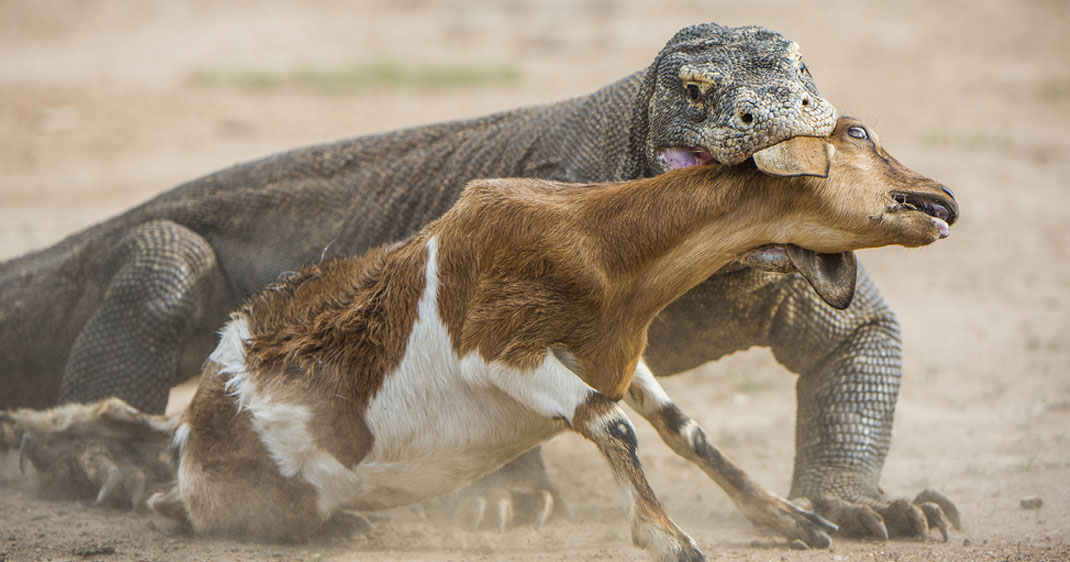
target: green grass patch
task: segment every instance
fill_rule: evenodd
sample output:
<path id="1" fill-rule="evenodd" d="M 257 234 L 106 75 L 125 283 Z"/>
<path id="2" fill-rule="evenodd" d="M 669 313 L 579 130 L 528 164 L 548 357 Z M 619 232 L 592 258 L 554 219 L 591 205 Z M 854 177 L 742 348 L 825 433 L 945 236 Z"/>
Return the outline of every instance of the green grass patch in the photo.
<path id="1" fill-rule="evenodd" d="M 987 150 L 1004 151 L 1011 148 L 1012 142 L 1008 137 L 998 133 L 990 133 L 978 131 L 949 131 L 942 129 L 928 131 L 922 135 L 922 143 L 930 148 L 959 149 L 971 151 L 980 150 Z"/>
<path id="2" fill-rule="evenodd" d="M 1037 97 L 1046 102 L 1056 102 L 1070 100 L 1070 77 L 1056 77 L 1043 80 L 1038 83 L 1036 87 Z"/>
<path id="3" fill-rule="evenodd" d="M 211 87 L 268 90 L 284 88 L 303 88 L 324 91 L 343 91 L 379 87 L 409 89 L 450 87 L 457 88 L 510 84 L 521 80 L 523 73 L 519 66 L 498 62 L 422 64 L 393 60 L 337 65 L 306 65 L 283 71 L 238 67 L 216 67 L 199 70 L 192 75 L 194 82 Z"/>

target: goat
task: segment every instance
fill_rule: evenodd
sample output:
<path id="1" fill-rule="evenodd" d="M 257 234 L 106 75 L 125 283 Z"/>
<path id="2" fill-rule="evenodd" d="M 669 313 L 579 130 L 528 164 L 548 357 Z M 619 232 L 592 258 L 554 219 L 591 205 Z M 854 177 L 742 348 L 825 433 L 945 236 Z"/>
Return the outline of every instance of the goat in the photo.
<path id="1" fill-rule="evenodd" d="M 177 484 L 149 499 L 151 509 L 189 524 L 195 532 L 291 541 L 308 537 L 341 509 L 372 510 L 419 502 L 476 479 L 567 428 L 592 441 L 606 457 L 632 516 L 632 540 L 658 560 L 702 560 L 702 553 L 661 507 L 639 464 L 634 429 L 618 402 L 622 399 L 653 424 L 672 449 L 706 470 L 752 521 L 815 545 L 826 545 L 834 525 L 759 487 L 708 443 L 700 427 L 680 412 L 641 361 L 649 323 L 665 305 L 731 262 L 789 259 L 833 305 L 847 306 L 855 275 L 850 250 L 893 244 L 919 247 L 946 236 L 959 211 L 948 189 L 891 159 L 863 124 L 842 116 L 829 139 L 793 138 L 738 166 L 703 165 L 625 183 L 571 184 L 531 179 L 490 179 L 471 182 L 451 210 L 406 241 L 375 249 L 363 256 L 312 265 L 251 297 L 230 319 L 204 368 L 195 397 L 173 426 L 178 462 Z"/>

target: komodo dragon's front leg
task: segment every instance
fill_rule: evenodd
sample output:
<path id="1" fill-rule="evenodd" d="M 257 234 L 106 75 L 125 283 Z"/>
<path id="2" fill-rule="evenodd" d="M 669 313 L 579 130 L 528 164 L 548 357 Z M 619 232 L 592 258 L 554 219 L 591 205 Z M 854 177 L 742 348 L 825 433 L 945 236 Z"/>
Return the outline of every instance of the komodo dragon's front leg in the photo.
<path id="1" fill-rule="evenodd" d="M 852 305 L 841 312 L 826 305 L 802 277 L 745 269 L 716 275 L 668 307 L 651 327 L 647 361 L 656 373 L 676 373 L 753 345 L 769 346 L 780 363 L 799 375 L 797 387 L 796 457 L 791 498 L 814 505 L 816 511 L 836 523 L 844 535 L 901 536 L 927 537 L 929 527 L 939 528 L 946 539 L 949 524 L 960 525 L 955 505 L 935 492 L 926 490 L 913 501 L 889 499 L 879 487 L 880 472 L 888 451 L 901 371 L 899 324 L 864 270 L 860 268 L 857 291 Z"/>

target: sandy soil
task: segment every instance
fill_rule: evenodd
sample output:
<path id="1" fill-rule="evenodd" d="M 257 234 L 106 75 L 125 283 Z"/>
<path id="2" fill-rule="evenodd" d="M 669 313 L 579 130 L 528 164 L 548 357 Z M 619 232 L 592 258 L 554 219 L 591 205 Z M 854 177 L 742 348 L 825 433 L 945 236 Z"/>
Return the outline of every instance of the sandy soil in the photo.
<path id="1" fill-rule="evenodd" d="M 958 502 L 967 526 L 947 543 L 903 541 L 884 543 L 837 540 L 829 551 L 794 551 L 755 532 L 706 476 L 670 452 L 641 420 L 642 459 L 653 485 L 673 516 L 715 560 L 1066 560 L 1070 558 L 1070 240 L 1066 215 L 1070 196 L 1070 3 L 1058 0 L 863 3 L 849 2 L 777 2 L 446 1 L 174 2 L 5 0 L 0 12 L 0 260 L 39 248 L 182 182 L 233 163 L 303 144 L 581 95 L 647 64 L 675 30 L 698 21 L 765 25 L 799 41 L 822 92 L 843 111 L 868 121 L 900 161 L 955 188 L 964 213 L 951 238 L 924 250 L 883 249 L 861 256 L 903 322 L 905 371 L 891 454 L 882 481 L 890 495 L 912 496 L 925 487 L 936 487 Z M 369 534 L 288 547 L 176 537 L 157 530 L 148 516 L 39 500 L 9 458 L 0 477 L 0 560 L 552 560 L 646 560 L 644 553 L 632 547 L 611 476 L 592 445 L 567 435 L 546 447 L 550 469 L 576 511 L 574 520 L 498 533 L 465 531 L 423 523 L 408 508 L 373 515 Z M 793 378 L 760 349 L 664 381 L 668 390 L 726 452 L 772 489 L 787 492 L 792 464 Z M 466 87 L 438 85 L 335 87 L 291 80 L 269 88 L 219 84 L 196 77 L 207 70 L 232 69 L 284 73 L 315 67 L 384 60 L 423 63 L 508 64 L 520 70 L 520 79 Z M 1043 508 L 1022 509 L 1020 499 L 1041 497 Z"/>

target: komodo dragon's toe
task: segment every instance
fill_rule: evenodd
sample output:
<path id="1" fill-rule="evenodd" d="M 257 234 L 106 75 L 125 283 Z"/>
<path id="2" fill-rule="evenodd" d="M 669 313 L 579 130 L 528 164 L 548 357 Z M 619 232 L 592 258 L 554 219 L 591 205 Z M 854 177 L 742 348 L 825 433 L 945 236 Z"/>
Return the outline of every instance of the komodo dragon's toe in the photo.
<path id="1" fill-rule="evenodd" d="M 839 525 L 838 535 L 856 538 L 876 538 L 882 540 L 901 538 L 929 539 L 929 529 L 938 529 L 943 540 L 948 542 L 951 528 L 958 530 L 962 528 L 960 515 L 954 503 L 935 490 L 927 489 L 916 496 L 913 501 L 905 498 L 891 499 L 882 496 L 861 498 L 854 501 L 849 501 L 839 497 L 828 496 L 815 499 L 794 497 L 793 501 L 802 505 L 813 505 L 818 513 Z"/>
<path id="2" fill-rule="evenodd" d="M 499 533 L 510 527 L 526 525 L 538 528 L 554 517 L 572 518 L 570 506 L 550 480 L 541 456 L 536 449 L 520 456 L 501 470 L 491 474 L 459 490 L 452 495 L 425 503 L 420 508 L 422 515 L 433 520 L 474 530 L 481 529 L 496 529 Z"/>

